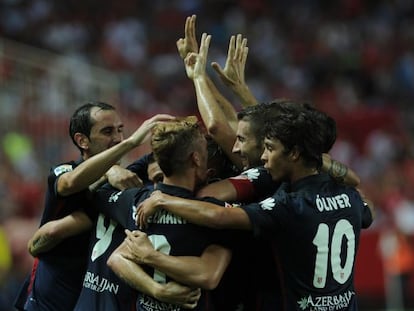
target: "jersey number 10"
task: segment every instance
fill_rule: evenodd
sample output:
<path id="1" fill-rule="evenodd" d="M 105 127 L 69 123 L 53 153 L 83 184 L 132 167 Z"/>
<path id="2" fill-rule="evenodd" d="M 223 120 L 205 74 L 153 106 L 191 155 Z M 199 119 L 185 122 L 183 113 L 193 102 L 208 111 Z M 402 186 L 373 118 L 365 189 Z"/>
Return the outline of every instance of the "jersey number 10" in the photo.
<path id="1" fill-rule="evenodd" d="M 331 268 L 333 277 L 338 283 L 343 284 L 349 279 L 353 268 L 355 251 L 355 235 L 352 226 L 348 220 L 342 219 L 336 223 L 331 240 L 329 234 L 329 228 L 327 224 L 323 223 L 319 224 L 317 232 L 313 240 L 313 244 L 317 247 L 317 253 L 315 262 L 315 266 L 313 284 L 316 288 L 325 288 L 326 283 L 329 255 L 330 253 Z M 341 252 L 342 242 L 344 235 L 346 239 L 346 246 L 347 252 L 344 266 L 341 265 Z"/>

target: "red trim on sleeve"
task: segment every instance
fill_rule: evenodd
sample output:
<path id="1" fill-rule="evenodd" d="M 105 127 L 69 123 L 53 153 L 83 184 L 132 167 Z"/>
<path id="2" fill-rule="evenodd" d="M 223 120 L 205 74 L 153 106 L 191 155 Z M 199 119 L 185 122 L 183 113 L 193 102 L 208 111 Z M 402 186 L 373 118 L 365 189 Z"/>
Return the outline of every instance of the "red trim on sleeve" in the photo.
<path id="1" fill-rule="evenodd" d="M 255 190 L 253 184 L 247 177 L 243 175 L 240 175 L 236 177 L 229 178 L 230 183 L 231 182 L 235 189 L 237 194 L 237 201 L 250 201 L 254 199 L 255 197 Z"/>
<path id="2" fill-rule="evenodd" d="M 33 264 L 32 270 L 31 272 L 30 281 L 29 285 L 27 289 L 28 294 L 30 294 L 33 288 L 34 281 L 37 268 L 39 261 L 39 259 L 37 258 L 35 258 Z"/>

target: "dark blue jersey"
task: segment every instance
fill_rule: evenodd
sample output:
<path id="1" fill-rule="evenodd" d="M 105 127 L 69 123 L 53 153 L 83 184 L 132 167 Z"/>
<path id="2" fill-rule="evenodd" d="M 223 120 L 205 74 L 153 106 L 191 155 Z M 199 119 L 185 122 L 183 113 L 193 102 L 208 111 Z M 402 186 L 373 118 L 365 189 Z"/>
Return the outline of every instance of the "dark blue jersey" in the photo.
<path id="1" fill-rule="evenodd" d="M 150 162 L 150 157 L 153 155 L 149 153 L 142 156 L 126 167 L 126 169 L 127 169 L 133 172 L 138 175 L 138 176 L 142 181 L 144 185 L 152 185 L 153 182 L 149 180 L 148 171 L 148 167 L 151 161 Z"/>
<path id="2" fill-rule="evenodd" d="M 277 263 L 273 261 L 273 253 L 267 242 L 253 236 L 251 231 L 227 230 L 226 236 L 233 236 L 228 246 L 232 249 L 232 259 L 221 280 L 217 288 L 212 291 L 215 306 L 219 306 L 217 310 L 237 311 L 238 310 L 275 310 L 275 306 L 279 306 L 281 299 L 280 283 Z"/>
<path id="3" fill-rule="evenodd" d="M 149 225 L 146 232 L 155 249 L 164 253 L 174 256 L 200 256 L 206 247 L 217 242 L 217 238 L 218 231 L 192 224 L 181 218 L 165 210 L 160 209 L 151 217 L 147 220 Z M 163 303 L 155 299 L 144 294 L 140 293 L 137 300 L 137 311 L 164 310 L 183 310 L 182 308 L 169 304 Z M 183 188 L 164 184 L 159 182 L 156 189 L 165 193 L 176 196 L 186 198 L 194 198 L 194 194 L 190 191 Z M 210 292 L 202 291 L 202 295 L 195 310 L 214 310 L 210 296 Z M 159 271 L 155 271 L 151 267 L 145 270 L 157 281 L 163 283 L 170 281 L 169 277 Z M 141 199 L 136 203 L 140 203 Z"/>
<path id="4" fill-rule="evenodd" d="M 289 189 L 283 184 L 274 195 L 260 202 L 247 205 L 242 207 L 249 216 L 253 229 L 254 234 L 268 240 L 275 251 L 275 258 L 279 259 L 283 270 L 283 291 L 284 301 L 278 310 L 357 310 L 354 285 L 354 267 L 361 228 L 368 227 L 372 221 L 371 213 L 357 191 L 353 188 L 338 184 L 327 175 L 321 174 L 306 177 L 291 185 Z"/>
<path id="5" fill-rule="evenodd" d="M 83 276 L 86 270 L 89 234 L 89 231 L 66 239 L 53 249 L 40 255 L 35 261 L 30 281 L 22 289 L 19 295 L 17 308 L 28 310 L 72 310 L 76 302 L 82 286 Z M 44 209 L 41 220 L 41 225 L 49 221 L 58 219 L 68 215 L 77 210 L 82 210 L 89 213 L 90 202 L 87 191 L 83 191 L 72 195 L 63 197 L 58 195 L 56 190 L 58 178 L 63 174 L 72 170 L 81 163 L 72 161 L 52 168 L 49 176 Z"/>
<path id="6" fill-rule="evenodd" d="M 103 311 L 126 310 L 135 310 L 136 292 L 126 283 L 119 278 L 107 265 L 107 260 L 114 250 L 124 241 L 125 237 L 124 229 L 135 230 L 136 207 L 134 205 L 135 200 L 147 198 L 150 193 L 150 189 L 144 188 L 140 189 L 134 188 L 123 191 L 116 190 L 109 187 L 103 187 L 96 192 L 94 198 L 94 202 L 99 214 L 95 223 L 95 227 L 90 238 L 90 252 L 88 256 L 88 265 L 83 282 L 83 287 L 78 301 L 74 310 L 84 311 L 85 310 Z"/>

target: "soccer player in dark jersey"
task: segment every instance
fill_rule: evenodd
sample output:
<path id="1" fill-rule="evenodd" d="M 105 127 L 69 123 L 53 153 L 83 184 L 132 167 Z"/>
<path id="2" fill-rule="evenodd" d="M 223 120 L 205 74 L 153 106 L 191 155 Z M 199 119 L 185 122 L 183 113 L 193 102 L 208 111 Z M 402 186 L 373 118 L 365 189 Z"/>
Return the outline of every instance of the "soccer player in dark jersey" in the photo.
<path id="1" fill-rule="evenodd" d="M 79 107 L 72 116 L 69 127 L 69 134 L 74 143 L 80 151 L 81 155 L 79 160 L 61 164 L 53 168 L 48 178 L 48 185 L 45 202 L 45 207 L 40 224 L 42 225 L 52 220 L 63 218 L 74 213 L 76 218 L 80 212 L 88 213 L 90 203 L 88 195 L 88 187 L 110 172 L 117 175 L 127 184 L 137 186 L 141 184 L 138 177 L 131 172 L 115 165 L 120 159 L 123 154 L 140 144 L 145 137 L 142 133 L 143 129 L 137 131 L 127 140 L 123 141 L 123 125 L 114 107 L 108 104 L 99 102 L 92 102 Z M 49 251 L 40 254 L 34 261 L 33 269 L 30 276 L 24 284 L 15 304 L 16 308 L 20 310 L 72 310 L 80 291 L 87 261 L 88 239 L 89 233 L 85 232 L 89 226 L 81 228 L 84 233 L 72 235 L 68 231 L 65 239 L 60 240 L 58 245 Z M 47 243 L 47 235 L 42 238 L 35 238 L 30 241 L 30 251 L 36 255 Z"/>
<path id="2" fill-rule="evenodd" d="M 96 230 L 93 234 L 93 240 L 90 252 L 91 261 L 97 261 L 101 264 L 91 264 L 90 270 L 95 272 L 87 272 L 84 278 L 84 286 L 93 292 L 81 291 L 82 301 L 75 307 L 81 309 L 90 308 L 94 310 L 126 310 L 135 309 L 134 293 L 131 288 L 117 278 L 106 266 L 106 259 L 99 259 L 103 253 L 113 251 L 109 246 L 111 241 L 116 246 L 116 238 L 119 234 L 112 232 L 116 224 L 123 238 L 123 227 L 136 226 L 129 212 L 129 205 L 121 205 L 120 209 L 107 211 L 107 220 L 110 224 L 105 231 L 105 216 L 102 214 L 90 217 L 96 220 Z M 44 240 L 41 247 L 31 245 L 35 250 L 31 252 L 41 253 L 50 249 L 69 237 L 80 233 L 92 226 L 91 220 L 83 211 L 77 211 L 60 219 L 47 222 L 36 233 L 34 239 Z M 154 296 L 163 301 L 172 302 L 190 308 L 198 301 L 199 291 L 171 282 L 164 284 L 157 283 L 145 273 L 140 271 L 139 277 L 143 285 L 141 289 L 146 293 Z M 160 174 L 159 165 L 155 165 L 147 172 L 149 176 L 140 175 L 143 181 L 147 180 L 151 182 L 151 186 L 145 186 L 144 190 L 135 188 L 124 193 L 137 191 L 148 192 L 148 189 L 153 189 L 152 184 Z M 146 155 L 134 163 L 136 172 L 140 172 L 139 166 L 145 171 L 154 163 L 151 156 Z M 147 120 L 143 125 L 147 132 L 150 127 Z M 105 212 L 105 204 L 101 204 L 97 201 L 98 207 L 102 205 L 102 212 Z M 115 197 L 119 191 L 111 189 L 111 193 L 115 191 Z M 104 293 L 98 295 L 93 291 L 99 291 Z M 160 117 L 156 116 L 151 120 L 156 121 Z M 125 196 L 119 196 L 120 200 Z M 94 214 L 91 210 L 90 214 Z"/>
<path id="3" fill-rule="evenodd" d="M 220 146 L 223 151 L 234 163 L 239 168 L 245 170 L 252 169 L 236 177 L 223 180 L 218 183 L 214 183 L 200 190 L 199 197 L 212 196 L 225 201 L 240 201 L 253 200 L 272 193 L 276 187 L 271 186 L 271 178 L 263 168 L 260 158 L 264 148 L 263 143 L 263 121 L 267 114 L 276 111 L 267 109 L 267 104 L 258 104 L 250 92 L 244 80 L 244 69 L 248 51 L 246 44 L 246 38 L 242 40 L 241 35 L 236 38 L 232 37 L 229 47 L 225 68 L 221 69 L 216 62 L 214 67 L 221 77 L 242 100 L 244 109 L 237 113 L 233 106 L 220 95 L 209 78 L 206 71 L 206 63 L 211 37 L 203 33 L 199 50 L 195 35 L 195 15 L 187 18 L 185 28 L 185 37 L 178 40 L 177 45 L 180 55 L 185 61 L 187 75 L 194 82 L 199 110 L 209 134 Z M 332 160 L 327 153 L 324 158 L 323 169 L 335 168 L 329 172 L 333 177 L 343 179 L 347 183 L 356 185 L 360 182 L 357 175 L 339 162 Z M 271 104 L 288 103 L 295 105 L 304 105 L 287 99 L 274 100 Z M 331 131 L 327 134 L 332 138 L 327 137 L 327 141 L 335 141 L 337 131 Z M 329 152 L 331 145 L 327 144 L 327 148 L 325 152 Z M 316 110 L 315 114 L 322 114 Z"/>
<path id="4" fill-rule="evenodd" d="M 265 150 L 261 157 L 274 181 L 283 182 L 282 186 L 271 196 L 258 203 L 253 203 L 236 208 L 224 208 L 210 203 L 179 199 L 157 192 L 151 198 L 152 204 L 172 212 L 192 222 L 216 228 L 230 228 L 250 230 L 257 236 L 269 241 L 271 247 L 275 252 L 273 260 L 280 267 L 279 276 L 282 282 L 282 297 L 277 307 L 281 310 L 357 310 L 357 304 L 354 283 L 354 268 L 361 229 L 369 227 L 373 220 L 374 212 L 372 204 L 362 198 L 360 193 L 354 188 L 337 182 L 325 174 L 319 172 L 326 140 L 323 136 L 327 127 L 312 116 L 309 111 L 296 109 L 288 105 L 279 116 L 266 122 L 265 131 Z M 139 206 L 139 219 L 143 220 L 154 212 L 154 205 Z M 263 305 L 263 311 L 276 306 Z"/>
<path id="5" fill-rule="evenodd" d="M 191 224 L 180 218 L 160 210 L 157 214 L 153 215 L 147 233 L 152 242 L 154 248 L 168 255 L 181 256 L 197 256 L 197 264 L 193 261 L 170 265 L 168 268 L 149 269 L 148 271 L 158 282 L 163 283 L 173 279 L 192 286 L 210 289 L 216 286 L 225 270 L 232 254 L 227 248 L 214 244 L 220 241 L 217 231 Z M 205 183 L 207 176 L 207 142 L 197 123 L 188 121 L 162 123 L 153 128 L 151 143 L 153 154 L 164 174 L 163 182 L 158 183 L 156 187 L 159 191 L 185 198 L 194 198 L 194 192 L 196 188 Z M 133 261 L 124 242 L 110 257 L 108 264 L 119 276 L 133 287 L 139 290 L 141 285 L 136 283 L 143 282 L 135 271 L 138 266 Z M 107 199 L 108 210 L 116 210 L 124 205 L 136 213 L 136 205 L 149 196 L 150 192 L 140 193 L 132 196 L 127 193 L 116 194 L 117 198 L 113 199 L 112 193 L 106 191 L 99 194 L 105 197 L 101 204 Z M 163 303 L 157 299 L 143 293 L 139 293 L 137 301 L 137 310 L 182 310 L 178 305 Z M 208 293 L 203 290 L 195 310 L 214 310 Z"/>
<path id="6" fill-rule="evenodd" d="M 218 94 L 205 70 L 210 36 L 202 35 L 199 52 L 195 36 L 195 16 L 186 19 L 185 37 L 176 41 L 181 55 L 185 60 L 187 76 L 192 79 L 196 90 L 198 107 L 201 115 L 211 136 L 227 154 L 231 152 L 235 165 L 247 170 L 240 175 L 219 181 L 201 189 L 198 194 L 199 197 L 212 196 L 225 201 L 248 202 L 256 201 L 273 193 L 280 183 L 272 182 L 272 178 L 263 167 L 260 158 L 264 148 L 263 143 L 264 132 L 263 127 L 264 119 L 271 113 L 277 112 L 275 107 L 269 110 L 269 106 L 275 106 L 281 103 L 296 105 L 297 103 L 287 100 L 281 100 L 268 104 L 259 104 L 250 93 L 244 79 L 244 68 L 247 56 L 246 38 L 242 40 L 241 35 L 232 38 L 229 45 L 228 57 L 223 71 L 216 63 L 215 68 L 237 95 L 245 94 L 249 96 L 240 96 L 249 99 L 244 103 L 246 108 L 237 114 L 233 107 Z M 342 179 L 346 176 L 348 181 L 359 183 L 358 177 L 351 171 L 344 170 L 338 171 L 342 174 L 338 177 Z M 325 154 L 323 169 L 331 167 L 331 163 L 338 163 Z M 237 257 L 242 257 L 249 266 L 252 261 L 247 253 L 240 256 L 233 256 L 234 260 L 238 260 Z M 253 241 L 252 247 L 256 248 L 258 252 L 264 252 L 258 241 Z M 336 132 L 330 131 L 331 138 L 326 139 L 331 142 L 335 140 Z M 263 273 L 255 271 L 252 276 L 255 278 Z M 343 164 L 339 164 L 334 168 L 344 168 Z M 331 170 L 332 175 L 337 174 L 338 170 Z M 263 262 L 257 267 L 266 267 Z M 264 280 L 259 280 L 257 283 L 264 284 Z M 230 289 L 237 287 L 229 285 Z M 272 287 L 265 284 L 266 288 Z"/>

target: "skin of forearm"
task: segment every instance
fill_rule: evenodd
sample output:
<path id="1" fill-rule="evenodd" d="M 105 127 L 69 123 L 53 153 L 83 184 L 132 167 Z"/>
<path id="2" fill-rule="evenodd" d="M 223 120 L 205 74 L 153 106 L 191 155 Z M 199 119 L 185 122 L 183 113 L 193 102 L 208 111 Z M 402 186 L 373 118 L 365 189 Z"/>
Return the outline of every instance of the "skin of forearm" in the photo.
<path id="1" fill-rule="evenodd" d="M 322 171 L 326 172 L 338 182 L 344 184 L 355 187 L 360 184 L 360 180 L 357 174 L 351 170 L 344 164 L 340 162 L 330 158 L 329 156 L 324 156 L 323 159 Z"/>
<path id="2" fill-rule="evenodd" d="M 231 89 L 238 96 L 241 101 L 243 108 L 250 106 L 253 106 L 258 104 L 258 102 L 246 84 L 241 84 L 243 85 L 238 85 Z"/>
<path id="3" fill-rule="evenodd" d="M 34 257 L 38 256 L 40 254 L 49 250 L 58 244 L 61 240 L 46 234 L 35 237 L 29 243 L 29 253 Z"/>
<path id="4" fill-rule="evenodd" d="M 208 76 L 207 79 L 207 84 L 209 88 L 211 93 L 215 98 L 217 102 L 217 103 L 228 121 L 232 126 L 232 128 L 233 128 L 235 132 L 237 128 L 237 115 L 236 111 L 234 107 L 218 90 L 212 81 Z"/>
<path id="5" fill-rule="evenodd" d="M 217 100 L 213 95 L 211 90 L 209 87 L 208 77 L 202 76 L 193 80 L 196 92 L 198 108 L 200 113 L 207 128 L 210 129 L 216 126 L 215 124 L 228 123 L 227 118 L 230 117 L 225 115 L 225 111 L 221 108 Z"/>
<path id="6" fill-rule="evenodd" d="M 92 223 L 88 216 L 84 212 L 77 211 L 60 219 L 48 222 L 38 229 L 29 243 L 29 251 L 34 257 L 53 248 L 66 238 L 83 232 L 91 228 Z"/>
<path id="7" fill-rule="evenodd" d="M 159 207 L 169 211 L 195 224 L 217 229 L 221 228 L 219 219 L 222 211 L 223 211 L 223 207 L 210 203 L 201 201 L 197 201 L 195 205 L 193 200 L 188 200 L 180 198 L 178 199 L 174 197 L 169 196 L 167 200 L 160 200 L 157 205 Z"/>
<path id="8" fill-rule="evenodd" d="M 85 189 L 104 175 L 112 165 L 116 164 L 128 151 L 132 150 L 135 146 L 130 139 L 125 139 L 125 140 L 109 149 L 97 154 L 83 162 L 73 171 L 61 176 L 58 182 L 58 191 L 60 195 L 69 195 Z"/>
<path id="9" fill-rule="evenodd" d="M 232 153 L 232 149 L 236 136 L 237 121 L 234 109 L 233 112 L 234 116 L 228 115 L 226 116 L 216 99 L 212 94 L 208 86 L 208 78 L 203 76 L 193 80 L 196 91 L 198 107 L 200 114 L 209 133 L 212 137 L 221 147 L 227 156 L 237 167 L 241 168 L 242 166 L 241 160 L 239 156 Z"/>
<path id="10" fill-rule="evenodd" d="M 171 212 L 195 224 L 208 227 L 215 229 L 232 229 L 251 230 L 251 223 L 248 216 L 244 210 L 238 207 L 225 207 L 204 201 L 198 201 L 170 196 L 164 194 L 162 198 L 157 201 L 156 205 L 158 208 L 162 208 Z"/>
<path id="11" fill-rule="evenodd" d="M 157 298 L 158 292 L 161 291 L 162 285 L 154 281 L 142 268 L 134 262 L 126 258 L 119 253 L 115 252 L 111 256 L 108 261 L 108 266 L 124 281 L 130 286 L 139 291 L 146 294 Z"/>
<path id="12" fill-rule="evenodd" d="M 208 290 L 214 289 L 218 284 L 232 255 L 222 255 L 223 252 L 211 259 L 194 256 L 170 256 L 155 250 L 145 256 L 144 263 L 164 273 L 173 279 L 183 284 L 193 287 L 197 287 Z M 213 261 L 216 263 L 210 265 L 208 264 Z"/>

